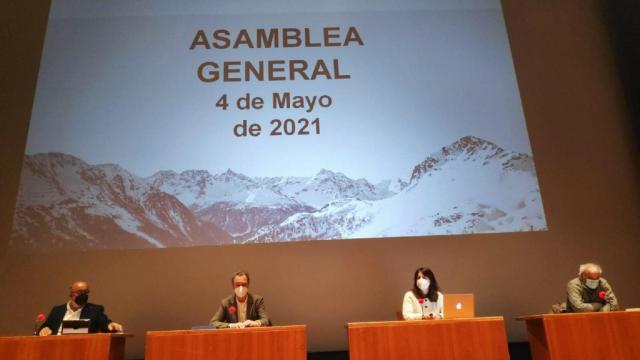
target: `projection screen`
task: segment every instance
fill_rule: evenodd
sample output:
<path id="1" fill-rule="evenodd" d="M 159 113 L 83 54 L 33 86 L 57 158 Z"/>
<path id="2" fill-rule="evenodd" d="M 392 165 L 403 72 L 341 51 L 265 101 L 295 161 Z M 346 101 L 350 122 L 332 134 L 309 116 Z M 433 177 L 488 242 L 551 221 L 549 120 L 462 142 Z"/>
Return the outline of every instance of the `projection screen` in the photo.
<path id="1" fill-rule="evenodd" d="M 460 0 L 362 1 L 144 1 L 52 0 L 23 166 L 11 240 L 12 247 L 34 250 L 61 249 L 120 249 L 461 234 L 547 230 L 544 211 L 499 0 Z"/>

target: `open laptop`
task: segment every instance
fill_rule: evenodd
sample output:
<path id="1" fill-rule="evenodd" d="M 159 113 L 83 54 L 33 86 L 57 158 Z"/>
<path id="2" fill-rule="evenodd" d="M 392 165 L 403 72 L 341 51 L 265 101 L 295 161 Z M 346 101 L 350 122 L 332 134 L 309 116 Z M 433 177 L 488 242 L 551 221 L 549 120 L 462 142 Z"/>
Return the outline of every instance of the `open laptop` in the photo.
<path id="1" fill-rule="evenodd" d="M 471 292 L 467 294 L 444 294 L 443 300 L 444 302 L 444 307 L 443 311 L 444 319 L 449 319 L 472 318 L 475 316 L 475 311 L 474 296 Z"/>
<path id="2" fill-rule="evenodd" d="M 64 320 L 62 323 L 62 335 L 77 334 L 88 334 L 90 325 L 90 319 L 82 319 L 78 320 Z"/>

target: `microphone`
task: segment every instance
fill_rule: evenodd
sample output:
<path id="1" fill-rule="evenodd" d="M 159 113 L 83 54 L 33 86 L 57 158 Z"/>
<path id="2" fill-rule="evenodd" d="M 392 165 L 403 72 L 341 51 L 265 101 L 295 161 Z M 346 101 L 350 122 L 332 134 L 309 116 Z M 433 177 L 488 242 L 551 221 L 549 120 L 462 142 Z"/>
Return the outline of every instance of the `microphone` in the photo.
<path id="1" fill-rule="evenodd" d="M 38 333 L 39 323 L 43 322 L 46 318 L 44 314 L 43 313 L 39 313 L 36 318 L 35 324 L 34 327 L 34 335 L 38 336 Z"/>

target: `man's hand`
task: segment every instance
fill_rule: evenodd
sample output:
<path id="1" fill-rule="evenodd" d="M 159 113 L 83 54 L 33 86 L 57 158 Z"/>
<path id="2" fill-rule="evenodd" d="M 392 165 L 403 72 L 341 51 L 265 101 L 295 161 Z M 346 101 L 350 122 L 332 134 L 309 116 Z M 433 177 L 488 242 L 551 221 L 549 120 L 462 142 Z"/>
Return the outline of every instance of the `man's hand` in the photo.
<path id="1" fill-rule="evenodd" d="M 51 334 L 53 332 L 47 327 L 43 327 L 38 334 L 40 336 L 47 336 Z"/>
<path id="2" fill-rule="evenodd" d="M 242 324 L 247 327 L 260 327 L 262 325 L 261 322 L 257 321 L 247 320 Z"/>
<path id="3" fill-rule="evenodd" d="M 108 326 L 108 330 L 111 331 L 123 332 L 123 326 L 120 324 L 115 322 L 111 322 Z"/>
<path id="4" fill-rule="evenodd" d="M 603 306 L 603 304 L 599 302 L 595 302 L 590 304 L 593 306 L 595 312 L 596 311 L 600 311 L 600 310 Z"/>

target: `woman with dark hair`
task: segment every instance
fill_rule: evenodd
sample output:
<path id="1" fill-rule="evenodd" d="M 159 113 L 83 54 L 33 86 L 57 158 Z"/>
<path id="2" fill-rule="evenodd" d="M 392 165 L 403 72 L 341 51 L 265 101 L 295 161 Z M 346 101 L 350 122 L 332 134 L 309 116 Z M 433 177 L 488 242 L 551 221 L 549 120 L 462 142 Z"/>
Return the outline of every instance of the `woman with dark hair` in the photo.
<path id="1" fill-rule="evenodd" d="M 402 315 L 405 320 L 436 319 L 443 319 L 443 295 L 440 291 L 437 281 L 434 274 L 431 269 L 422 267 L 416 270 L 414 274 L 413 289 L 405 293 L 402 310 Z"/>

